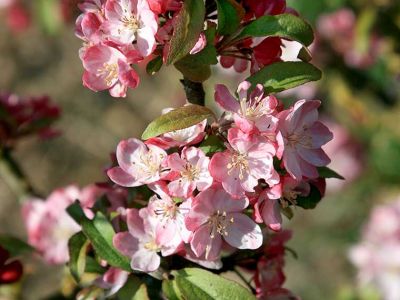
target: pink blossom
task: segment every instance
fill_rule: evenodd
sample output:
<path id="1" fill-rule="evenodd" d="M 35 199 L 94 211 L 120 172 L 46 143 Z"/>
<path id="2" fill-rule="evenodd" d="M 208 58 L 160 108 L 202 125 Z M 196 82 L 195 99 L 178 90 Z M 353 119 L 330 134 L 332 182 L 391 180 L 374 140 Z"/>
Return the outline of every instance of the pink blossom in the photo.
<path id="1" fill-rule="evenodd" d="M 188 231 L 184 223 L 184 219 L 191 209 L 192 201 L 190 198 L 181 203 L 174 202 L 170 196 L 169 191 L 165 183 L 161 182 L 148 186 L 158 194 L 150 198 L 149 203 L 147 207 L 150 214 L 159 222 L 156 226 L 156 237 L 160 244 L 168 247 L 170 252 L 176 252 L 181 245 L 182 247 L 182 242 L 187 243 L 191 235 L 191 231 Z M 168 255 L 168 251 L 163 253 Z"/>
<path id="2" fill-rule="evenodd" d="M 189 53 L 189 54 L 193 55 L 198 53 L 205 48 L 207 42 L 205 34 L 202 32 L 200 35 L 198 40 L 195 45 L 191 50 Z"/>
<path id="3" fill-rule="evenodd" d="M 185 148 L 183 150 L 180 157 L 178 153 L 174 153 L 169 156 L 166 163 L 173 173 L 176 173 L 175 179 L 167 185 L 173 196 L 179 197 L 188 198 L 196 188 L 200 191 L 202 191 L 211 186 L 213 179 L 210 174 L 208 168 L 210 159 L 200 149 L 193 147 Z"/>
<path id="4" fill-rule="evenodd" d="M 218 83 L 215 88 L 215 100 L 222 108 L 234 114 L 234 120 L 236 125 L 244 132 L 251 132 L 255 130 L 262 132 L 274 132 L 278 123 L 278 119 L 274 116 L 278 103 L 277 99 L 273 96 L 264 96 L 264 90 L 262 85 L 258 84 L 252 93 L 249 92 L 251 85 L 248 81 L 243 81 L 238 87 L 237 92 L 239 96 L 239 102 L 231 95 L 226 86 Z"/>
<path id="5" fill-rule="evenodd" d="M 273 166 L 273 158 L 276 151 L 274 146 L 265 138 L 261 136 L 249 135 L 242 132 L 237 128 L 231 128 L 228 132 L 228 140 L 231 147 L 223 152 L 216 152 L 211 159 L 209 170 L 214 179 L 222 183 L 223 188 L 234 197 L 243 197 L 245 192 L 254 192 L 254 188 L 258 185 L 258 179 L 264 179 L 269 185 L 276 185 L 279 181 L 279 176 Z"/>
<path id="6" fill-rule="evenodd" d="M 317 178 L 318 174 L 316 166 L 326 166 L 331 161 L 321 147 L 333 138 L 333 135 L 325 125 L 318 121 L 318 112 L 317 110 L 320 105 L 320 101 L 316 100 L 298 100 L 292 108 L 284 111 L 279 114 L 279 128 L 283 138 L 284 147 L 283 152 L 283 165 L 291 176 L 297 180 L 301 180 L 303 176 L 310 178 Z"/>
<path id="7" fill-rule="evenodd" d="M 145 145 L 142 141 L 132 138 L 130 139 L 121 141 L 117 147 L 116 155 L 119 166 L 109 169 L 107 173 L 112 181 L 122 186 L 129 187 L 133 187 L 151 183 L 158 181 L 163 176 L 163 163 L 167 156 L 166 152 L 157 146 L 151 145 Z"/>
<path id="8" fill-rule="evenodd" d="M 129 65 L 126 57 L 118 50 L 103 44 L 99 44 L 88 48 L 84 53 L 82 59 L 85 70 L 83 77 L 83 84 L 95 92 L 109 89 L 111 96 L 116 97 L 125 97 L 128 86 L 135 89 L 139 82 L 139 78 L 135 71 Z"/>
<path id="9" fill-rule="evenodd" d="M 243 249 L 256 249 L 260 247 L 262 243 L 262 235 L 260 227 L 242 212 L 249 204 L 247 198 L 234 199 L 219 186 L 214 186 L 199 193 L 194 199 L 192 208 L 185 220 L 186 226 L 193 234 L 190 244 L 193 252 L 199 257 L 205 254 L 205 260 L 214 260 L 218 258 L 220 254 L 223 241 L 224 240 L 230 245 L 236 248 Z"/>
<path id="10" fill-rule="evenodd" d="M 155 47 L 155 36 L 158 27 L 156 15 L 150 10 L 147 0 L 107 0 L 105 7 L 105 16 L 107 20 L 103 25 L 103 29 L 106 33 L 111 41 L 122 44 L 130 44 L 135 41 L 139 52 L 143 57 L 150 55 L 153 51 Z"/>
<path id="11" fill-rule="evenodd" d="M 53 191 L 45 201 L 40 199 L 32 199 L 24 203 L 22 210 L 22 214 L 28 234 L 28 241 L 43 257 L 46 262 L 50 264 L 62 264 L 68 261 L 69 257 L 68 252 L 68 239 L 74 234 L 80 230 L 80 226 L 68 215 L 65 209 L 76 200 L 80 200 L 82 207 L 88 212 L 87 208 L 93 205 L 96 186 L 91 185 L 81 191 L 77 186 L 72 185 Z"/>
<path id="12" fill-rule="evenodd" d="M 116 293 L 124 286 L 128 279 L 129 274 L 130 273 L 123 270 L 114 267 L 110 267 L 102 276 L 95 281 L 95 285 L 100 287 L 100 288 L 108 290 L 107 294 L 105 295 L 108 297 L 113 295 Z"/>
<path id="13" fill-rule="evenodd" d="M 158 252 L 165 252 L 169 255 L 172 252 L 167 248 L 162 245 L 156 236 L 158 220 L 152 216 L 149 209 L 143 208 L 139 210 L 135 209 L 127 209 L 127 218 L 128 232 L 119 232 L 114 236 L 113 241 L 114 246 L 123 254 L 131 258 L 131 266 L 133 270 L 145 272 L 152 272 L 158 269 L 161 260 Z"/>

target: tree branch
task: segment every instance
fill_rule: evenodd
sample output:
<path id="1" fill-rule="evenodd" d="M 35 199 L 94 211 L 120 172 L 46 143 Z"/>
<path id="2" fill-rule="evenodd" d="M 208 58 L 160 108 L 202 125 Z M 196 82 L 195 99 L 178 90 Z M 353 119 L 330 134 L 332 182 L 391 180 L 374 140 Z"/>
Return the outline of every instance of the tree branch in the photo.
<path id="1" fill-rule="evenodd" d="M 7 148 L 3 148 L 0 152 L 0 174 L 5 182 L 15 194 L 18 198 L 21 203 L 30 196 L 39 196 L 39 194 L 35 191 L 33 187 L 27 179 L 27 178 L 18 164 L 14 159 L 11 154 L 11 149 Z"/>
<path id="2" fill-rule="evenodd" d="M 205 106 L 205 92 L 202 83 L 198 82 L 194 82 L 186 78 L 185 78 L 181 80 L 180 81 L 184 88 L 187 99 L 190 103 L 199 105 L 204 106 Z"/>

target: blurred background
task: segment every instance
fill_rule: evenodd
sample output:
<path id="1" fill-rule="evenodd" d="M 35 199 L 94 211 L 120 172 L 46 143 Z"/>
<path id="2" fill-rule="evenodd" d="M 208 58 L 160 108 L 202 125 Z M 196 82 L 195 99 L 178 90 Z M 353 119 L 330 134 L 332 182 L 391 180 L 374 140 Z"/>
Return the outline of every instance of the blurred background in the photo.
<path id="1" fill-rule="evenodd" d="M 312 212 L 296 208 L 294 218 L 284 226 L 294 230 L 294 236 L 288 245 L 297 252 L 298 260 L 287 254 L 286 268 L 287 282 L 285 286 L 304 299 L 383 299 L 382 292 L 375 284 L 360 285 L 360 277 L 349 258 L 349 249 L 362 240 L 370 213 L 374 206 L 400 201 L 400 2 L 396 0 L 288 0 L 288 6 L 293 7 L 316 27 L 316 41 L 312 47 L 313 63 L 323 70 L 324 76 L 320 82 L 309 84 L 282 94 L 279 98 L 288 103 L 302 98 L 323 100 L 322 117 L 334 133 L 334 139 L 325 149 L 332 158 L 330 167 L 345 177 L 346 181 L 328 180 L 327 196 Z M 185 102 L 185 96 L 179 83 L 180 75 L 174 68 L 164 68 L 154 77 L 145 76 L 144 64 L 140 71 L 142 81 L 138 89 L 129 91 L 126 99 L 114 100 L 106 93 L 95 93 L 83 87 L 81 82 L 82 68 L 77 52 L 82 43 L 74 35 L 74 21 L 77 14 L 76 1 L 68 0 L 0 0 L 0 92 L 15 93 L 22 96 L 38 96 L 47 95 L 62 108 L 62 116 L 55 126 L 62 134 L 54 139 L 39 142 L 36 137 L 26 139 L 17 145 L 14 156 L 39 192 L 46 195 L 55 188 L 75 183 L 81 186 L 105 179 L 103 169 L 110 162 L 109 155 L 121 139 L 140 136 L 147 123 L 160 114 L 162 108 L 180 106 Z M 38 261 L 27 261 L 26 276 L 23 285 L 24 299 L 40 299 L 59 289 L 62 269 L 46 267 Z M 25 234 L 16 196 L 0 178 L 0 233 L 13 233 L 23 238 Z M 208 105 L 213 106 L 213 87 L 216 82 L 224 83 L 234 89 L 241 78 L 232 70 L 223 70 L 217 66 L 213 77 L 205 83 Z M 400 264 L 389 267 L 389 273 L 394 276 L 393 284 L 400 288 Z M 283 53 L 289 53 L 294 45 L 287 43 Z M 400 251 L 392 253 L 400 262 Z"/>

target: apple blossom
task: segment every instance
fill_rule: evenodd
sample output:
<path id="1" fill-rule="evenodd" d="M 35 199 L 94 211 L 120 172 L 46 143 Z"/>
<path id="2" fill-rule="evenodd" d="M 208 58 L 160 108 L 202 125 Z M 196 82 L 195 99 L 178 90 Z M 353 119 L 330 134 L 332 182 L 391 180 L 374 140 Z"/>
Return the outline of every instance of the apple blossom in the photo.
<path id="1" fill-rule="evenodd" d="M 127 58 L 124 54 L 115 48 L 103 44 L 99 44 L 90 47 L 85 50 L 82 57 L 82 60 L 85 70 L 83 77 L 83 84 L 94 91 L 109 90 L 110 94 L 115 97 L 125 97 L 128 86 L 135 89 L 139 82 L 139 78 L 135 71 L 129 66 Z"/>
<path id="2" fill-rule="evenodd" d="M 196 188 L 201 191 L 211 186 L 213 179 L 210 174 L 208 168 L 210 159 L 199 149 L 194 147 L 184 147 L 180 157 L 178 153 L 171 154 L 167 159 L 167 164 L 173 173 L 176 173 L 175 179 L 167 185 L 173 196 L 187 198 L 191 195 Z"/>
<path id="3" fill-rule="evenodd" d="M 242 212 L 249 204 L 248 199 L 244 198 L 238 199 L 234 199 L 219 186 L 217 185 L 199 193 L 193 200 L 192 208 L 187 216 L 185 220 L 186 227 L 194 233 L 190 242 L 191 248 L 198 258 L 204 254 L 206 260 L 215 260 L 220 256 L 223 240 L 233 247 L 241 249 L 256 249 L 260 247 L 262 243 L 262 235 L 260 227 Z"/>
<path id="4" fill-rule="evenodd" d="M 279 129 L 282 135 L 284 144 L 283 149 L 283 164 L 287 171 L 295 179 L 301 181 L 302 177 L 313 178 L 318 178 L 318 173 L 316 167 L 325 166 L 331 161 L 321 147 L 332 139 L 333 135 L 325 125 L 318 121 L 318 112 L 317 110 L 320 105 L 320 101 L 316 100 L 298 100 L 293 107 L 287 110 L 283 111 L 278 115 L 279 119 Z"/>
<path id="5" fill-rule="evenodd" d="M 128 279 L 129 274 L 130 273 L 123 270 L 114 267 L 110 267 L 101 277 L 95 280 L 94 284 L 104 289 L 108 290 L 106 296 L 109 297 L 115 294 L 124 286 Z"/>
<path id="6" fill-rule="evenodd" d="M 156 15 L 150 10 L 147 0 L 107 0 L 105 7 L 105 15 L 106 21 L 103 23 L 102 28 L 111 41 L 121 44 L 130 44 L 134 42 L 136 43 L 137 49 L 142 56 L 147 56 L 151 54 L 155 47 L 155 36 L 158 27 Z"/>
<path id="7" fill-rule="evenodd" d="M 71 185 L 64 188 L 57 189 L 50 194 L 48 198 L 44 201 L 40 199 L 32 199 L 24 203 L 22 209 L 22 214 L 27 232 L 29 242 L 42 256 L 45 261 L 50 264 L 62 264 L 68 261 L 69 257 L 68 250 L 68 239 L 74 234 L 80 230 L 80 226 L 67 214 L 66 208 L 76 200 L 80 200 L 81 205 L 90 218 L 92 213 L 88 208 L 92 206 L 99 191 L 96 186 L 91 185 L 81 190 L 76 186 Z"/>
<path id="8" fill-rule="evenodd" d="M 161 252 L 166 255 L 169 255 L 173 253 L 169 248 L 162 245 L 156 235 L 158 220 L 153 216 L 148 208 L 143 208 L 139 210 L 135 209 L 127 209 L 127 218 L 128 232 L 120 232 L 115 235 L 113 239 L 114 246 L 123 254 L 131 258 L 131 269 L 146 272 L 153 272 L 157 270 L 160 264 L 161 259 L 157 252 Z"/>
<path id="9" fill-rule="evenodd" d="M 237 128 L 231 128 L 228 132 L 228 139 L 230 147 L 223 152 L 215 153 L 211 159 L 209 168 L 211 174 L 216 181 L 221 182 L 224 189 L 235 198 L 244 196 L 245 192 L 254 192 L 254 188 L 258 185 L 258 179 L 264 179 L 269 185 L 276 185 L 279 181 L 279 176 L 273 166 L 273 158 L 276 151 L 274 145 L 269 142 L 265 137 L 246 134 L 242 132 Z"/>
<path id="10" fill-rule="evenodd" d="M 251 93 L 249 92 L 251 85 L 248 81 L 243 81 L 238 87 L 237 92 L 239 96 L 239 101 L 236 100 L 230 93 L 226 86 L 219 84 L 216 85 L 215 90 L 215 100 L 222 108 L 234 114 L 234 120 L 236 125 L 244 132 L 260 131 L 261 132 L 274 132 L 278 123 L 278 119 L 274 116 L 276 113 L 276 109 L 278 105 L 278 100 L 273 96 L 264 96 L 264 89 L 259 83 Z"/>
<path id="11" fill-rule="evenodd" d="M 121 186 L 130 187 L 138 186 L 155 182 L 161 178 L 163 174 L 163 164 L 167 156 L 166 152 L 162 149 L 154 145 L 145 145 L 142 141 L 132 138 L 127 140 L 121 141 L 118 145 L 116 154 L 119 166 L 109 169 L 107 173 L 111 180 Z"/>

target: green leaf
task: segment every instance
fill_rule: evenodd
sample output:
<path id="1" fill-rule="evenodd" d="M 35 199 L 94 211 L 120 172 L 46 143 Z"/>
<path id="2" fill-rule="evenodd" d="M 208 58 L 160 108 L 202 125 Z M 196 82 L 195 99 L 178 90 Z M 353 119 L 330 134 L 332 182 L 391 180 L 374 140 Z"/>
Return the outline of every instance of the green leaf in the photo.
<path id="1" fill-rule="evenodd" d="M 180 292 L 178 286 L 177 288 L 176 281 L 174 280 L 163 280 L 162 285 L 162 289 L 163 293 L 166 297 L 169 300 L 178 300 L 182 299 L 182 296 Z"/>
<path id="2" fill-rule="evenodd" d="M 239 40 L 251 37 L 267 37 L 274 36 L 296 41 L 308 47 L 313 42 L 314 36 L 312 28 L 307 22 L 302 19 L 291 14 L 283 14 L 274 16 L 266 15 L 255 20 L 245 27 L 243 29 L 239 35 L 234 40 Z"/>
<path id="3" fill-rule="evenodd" d="M 96 260 L 96 259 L 90 256 L 86 256 L 86 261 L 85 272 L 90 273 L 94 273 L 101 274 L 105 273 L 106 269 L 101 266 Z"/>
<path id="4" fill-rule="evenodd" d="M 185 78 L 195 82 L 202 82 L 208 79 L 211 75 L 211 71 L 210 64 L 217 64 L 217 52 L 214 46 L 209 44 L 203 50 L 196 54 L 192 55 L 189 54 L 174 64 L 175 67 L 183 74 Z"/>
<path id="5" fill-rule="evenodd" d="M 217 152 L 220 152 L 226 149 L 223 142 L 222 143 L 221 139 L 214 135 L 209 135 L 199 146 L 199 147 L 206 155 L 210 155 Z"/>
<path id="6" fill-rule="evenodd" d="M 246 79 L 248 81 L 254 86 L 259 83 L 263 85 L 267 93 L 277 93 L 288 89 L 293 88 L 311 81 L 316 81 L 320 79 L 322 75 L 321 71 L 311 64 L 303 62 L 277 62 L 263 68 Z"/>
<path id="7" fill-rule="evenodd" d="M 173 34 L 171 40 L 166 62 L 167 65 L 175 63 L 180 59 L 186 56 L 195 45 L 198 40 L 203 27 L 205 16 L 205 10 L 204 1 L 192 0 L 187 0 L 183 2 L 183 6 L 176 18 Z"/>
<path id="8" fill-rule="evenodd" d="M 103 214 L 98 212 L 95 216 L 93 220 L 87 218 L 84 213 L 78 202 L 76 202 L 67 208 L 67 211 L 76 222 L 81 225 L 83 233 L 90 241 L 94 249 L 98 255 L 112 266 L 120 268 L 127 271 L 131 271 L 129 259 L 118 252 L 113 245 L 112 240 L 115 233 L 112 226 Z"/>
<path id="9" fill-rule="evenodd" d="M 68 242 L 69 255 L 70 259 L 69 262 L 69 266 L 71 274 L 77 283 L 79 283 L 81 278 L 85 271 L 86 263 L 86 257 L 87 251 L 89 244 L 89 242 L 83 232 L 78 232 L 71 237 Z"/>
<path id="10" fill-rule="evenodd" d="M 216 0 L 218 11 L 218 26 L 217 30 L 220 35 L 228 35 L 234 33 L 238 28 L 240 24 L 241 16 L 243 16 L 244 12 L 243 8 L 234 1 L 230 0 Z"/>
<path id="11" fill-rule="evenodd" d="M 23 241 L 19 239 L 12 236 L 6 235 L 0 235 L 0 244 L 3 248 L 9 252 L 12 257 L 13 257 L 25 254 L 34 251 L 34 248 L 29 245 Z"/>
<path id="12" fill-rule="evenodd" d="M 195 300 L 199 299 L 206 300 L 251 300 L 256 299 L 254 295 L 248 290 L 236 282 L 229 280 L 205 270 L 196 268 L 187 268 L 171 272 L 175 277 L 176 285 L 180 292 L 179 299 Z"/>
<path id="13" fill-rule="evenodd" d="M 321 201 L 322 197 L 318 189 L 315 185 L 311 184 L 310 185 L 311 189 L 309 195 L 305 197 L 297 197 L 296 201 L 296 205 L 301 207 L 305 209 L 314 209 L 320 201 Z"/>
<path id="14" fill-rule="evenodd" d="M 140 279 L 133 275 L 129 276 L 129 277 L 127 282 L 122 289 L 118 291 L 117 298 L 119 300 L 149 300 L 147 289 L 146 285 Z"/>
<path id="15" fill-rule="evenodd" d="M 161 56 L 157 56 L 149 62 L 148 63 L 146 67 L 146 73 L 147 71 L 148 75 L 152 75 L 151 76 L 157 73 L 161 68 L 163 64 L 163 61 Z"/>
<path id="16" fill-rule="evenodd" d="M 344 180 L 345 178 L 333 170 L 327 167 L 317 167 L 319 175 L 322 178 L 334 178 Z"/>
<path id="17" fill-rule="evenodd" d="M 191 104 L 173 110 L 167 113 L 162 115 L 150 123 L 143 133 L 142 135 L 142 139 L 146 140 L 153 137 L 169 132 L 177 130 L 184 129 L 197 124 L 210 117 L 215 117 L 212 111 L 205 107 L 199 105 Z"/>

